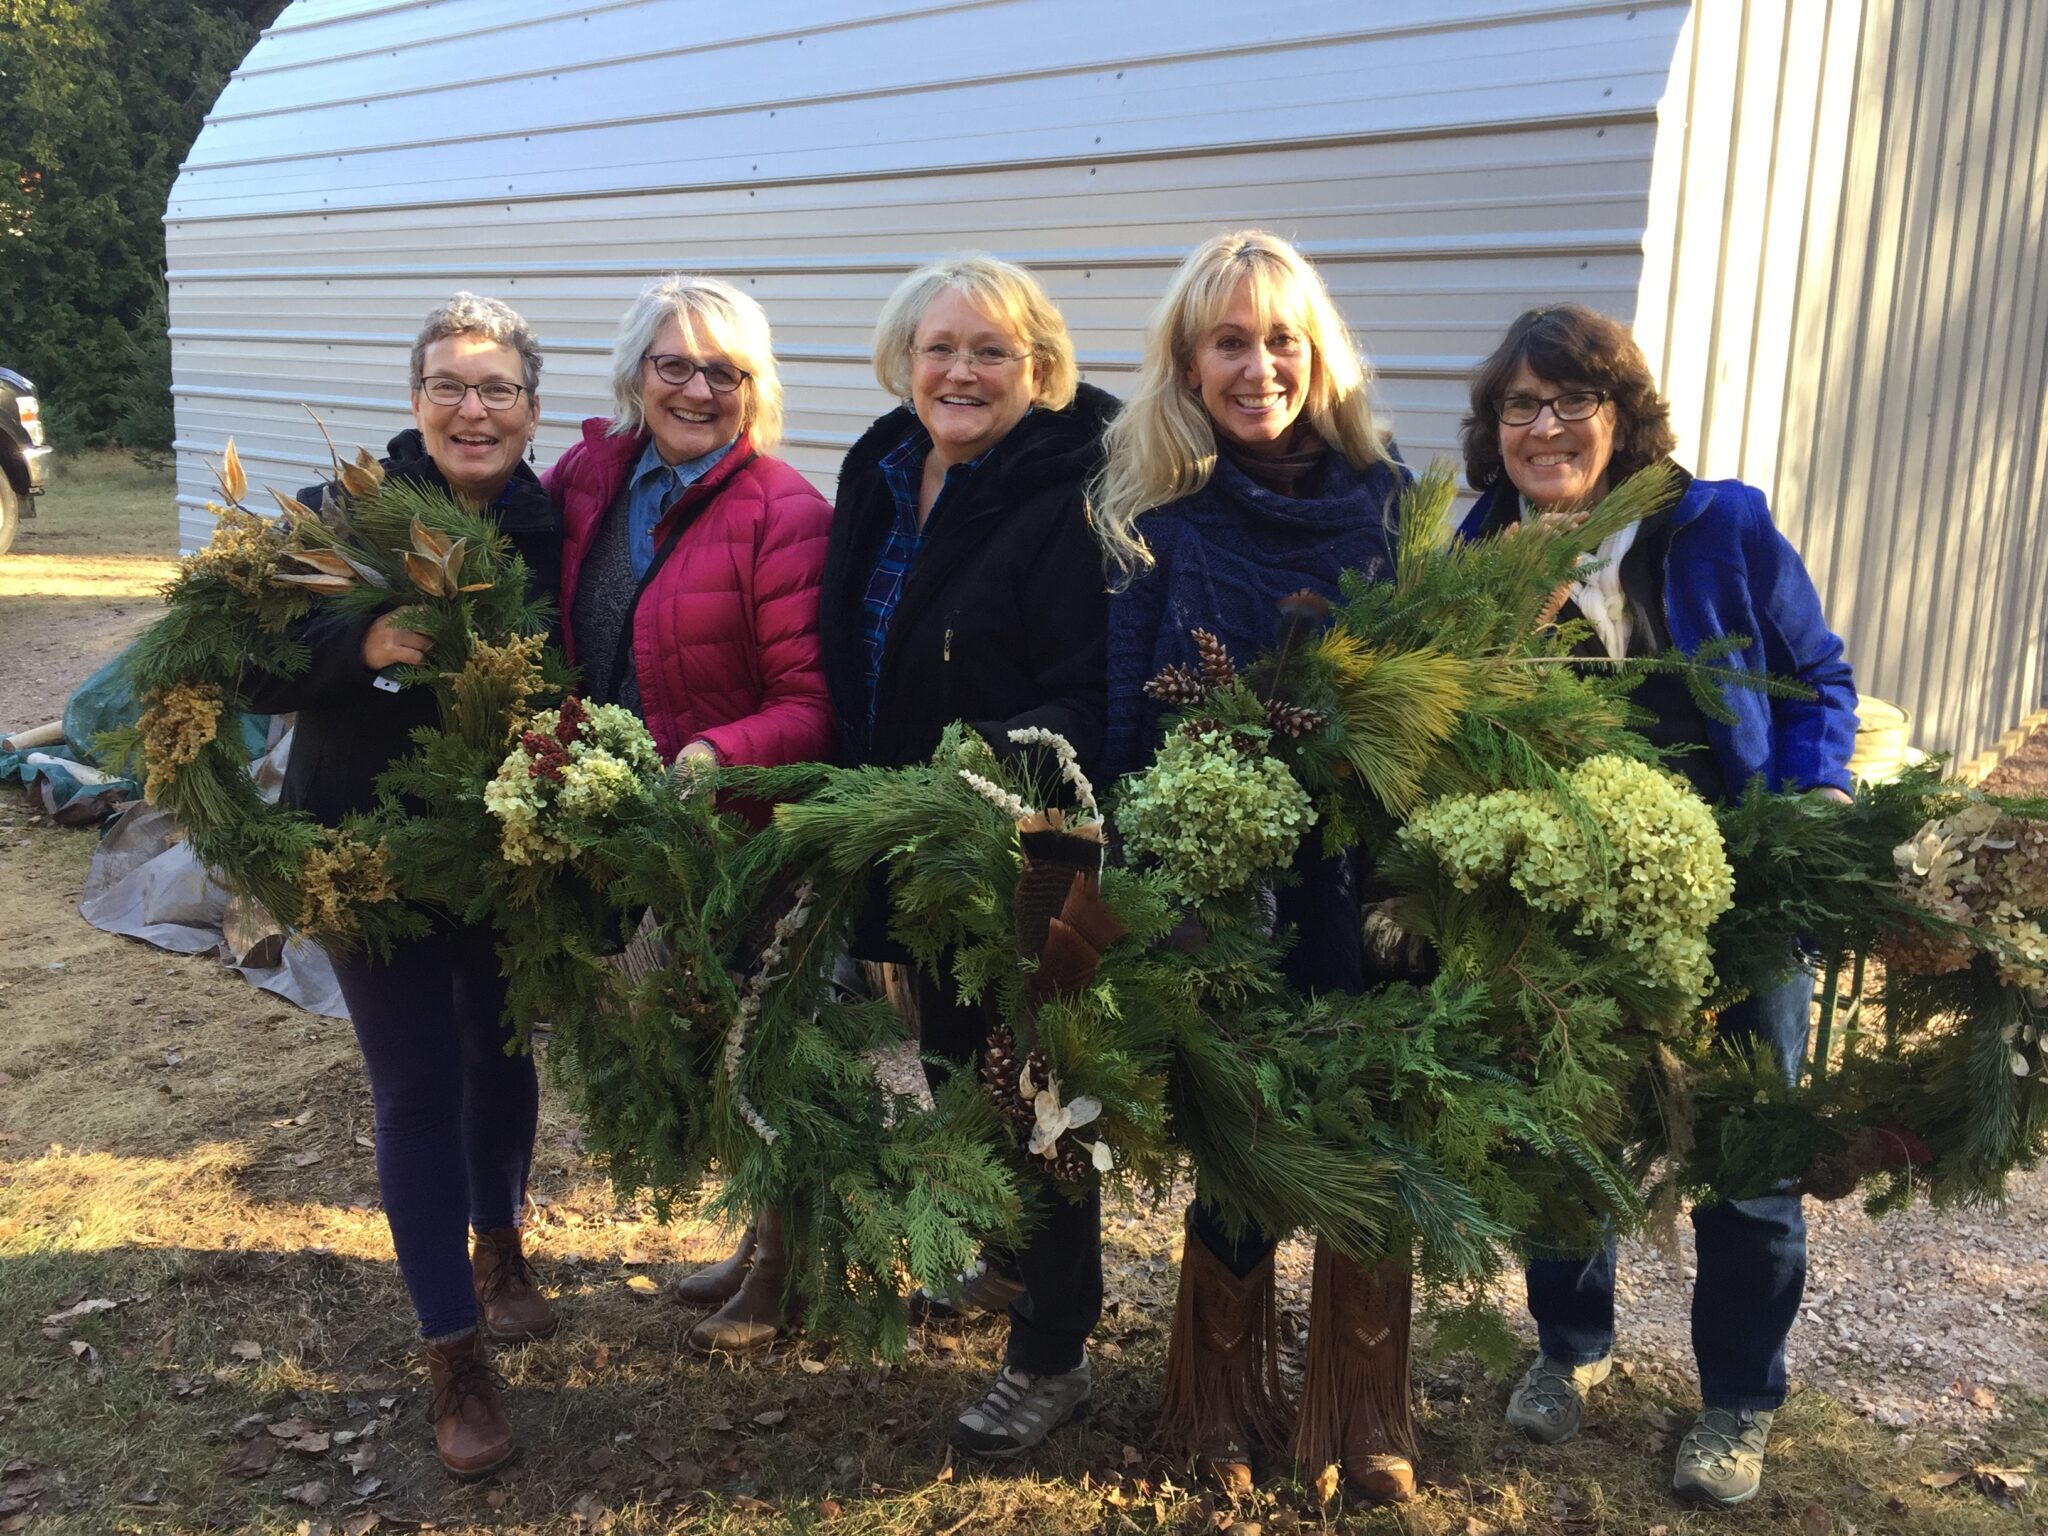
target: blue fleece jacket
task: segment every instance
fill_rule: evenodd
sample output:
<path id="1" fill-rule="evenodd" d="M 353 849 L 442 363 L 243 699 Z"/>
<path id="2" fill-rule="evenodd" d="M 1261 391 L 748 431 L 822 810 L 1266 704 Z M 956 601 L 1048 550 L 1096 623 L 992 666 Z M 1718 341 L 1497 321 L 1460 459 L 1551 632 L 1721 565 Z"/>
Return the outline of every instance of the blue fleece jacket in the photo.
<path id="1" fill-rule="evenodd" d="M 1200 626 L 1218 635 L 1241 666 L 1271 646 L 1278 633 L 1277 601 L 1304 586 L 1335 601 L 1340 574 L 1351 569 L 1370 581 L 1392 579 L 1398 495 L 1412 477 L 1396 458 L 1360 471 L 1332 452 L 1318 495 L 1296 498 L 1265 490 L 1221 457 L 1207 485 L 1191 495 L 1145 515 L 1140 526 L 1157 563 L 1110 600 L 1106 779 L 1143 769 L 1156 745 L 1165 708 L 1142 694 L 1143 684 L 1166 665 L 1198 660 L 1189 631 Z"/>
<path id="2" fill-rule="evenodd" d="M 1797 681 L 1813 691 L 1812 699 L 1772 698 L 1755 690 L 1731 686 L 1723 691 L 1734 723 L 1707 720 L 1708 739 L 1730 793 L 1737 794 L 1759 773 L 1774 792 L 1828 786 L 1851 789 L 1846 766 L 1855 742 L 1857 694 L 1841 640 L 1826 625 L 1817 591 L 1798 553 L 1774 525 L 1763 492 L 1740 481 L 1694 479 L 1675 508 L 1663 584 L 1667 628 L 1675 646 L 1690 656 L 1709 640 L 1734 635 L 1750 641 L 1726 663 L 1745 672 Z M 1515 494 L 1504 478 L 1483 494 L 1461 525 L 1466 537 L 1477 537 L 1499 496 Z"/>

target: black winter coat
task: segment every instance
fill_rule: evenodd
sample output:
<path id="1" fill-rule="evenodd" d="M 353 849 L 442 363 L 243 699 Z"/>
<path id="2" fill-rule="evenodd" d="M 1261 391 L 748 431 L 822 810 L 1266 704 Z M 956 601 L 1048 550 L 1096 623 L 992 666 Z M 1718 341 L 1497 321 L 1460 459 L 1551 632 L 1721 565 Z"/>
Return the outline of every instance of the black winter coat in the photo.
<path id="1" fill-rule="evenodd" d="M 1119 405 L 1114 396 L 1085 383 L 1066 410 L 1035 409 L 1021 420 L 945 504 L 907 576 L 886 640 L 876 692 L 872 735 L 868 729 L 864 592 L 897 509 L 878 462 L 911 430 L 912 412 L 902 407 L 877 421 L 849 452 L 841 470 L 821 592 L 821 641 L 830 697 L 839 722 L 841 763 L 901 766 L 928 760 L 948 723 L 964 719 L 1006 755 L 1008 730 L 1038 726 L 1064 735 L 1089 768 L 1101 754 L 1106 706 L 1106 585 L 1101 554 L 1086 516 L 1086 485 L 1102 460 L 1102 433 Z"/>
<path id="2" fill-rule="evenodd" d="M 293 634 L 310 648 L 310 665 L 296 676 L 284 679 L 249 667 L 241 675 L 241 699 L 251 712 L 298 713 L 279 804 L 330 825 L 373 804 L 375 777 L 411 747 L 410 732 L 439 722 L 439 713 L 432 689 L 418 685 L 393 693 L 372 686 L 376 674 L 361 660 L 364 635 L 379 614 L 335 613 L 316 601 L 314 611 L 293 626 Z M 520 462 L 504 498 L 488 510 L 527 566 L 530 594 L 554 607 L 560 579 L 561 521 L 531 468 Z M 388 476 L 448 490 L 417 429 L 409 429 L 390 440 L 382 464 Z M 336 491 L 326 484 L 300 492 L 299 499 L 318 511 Z M 400 606 L 395 600 L 378 613 Z"/>

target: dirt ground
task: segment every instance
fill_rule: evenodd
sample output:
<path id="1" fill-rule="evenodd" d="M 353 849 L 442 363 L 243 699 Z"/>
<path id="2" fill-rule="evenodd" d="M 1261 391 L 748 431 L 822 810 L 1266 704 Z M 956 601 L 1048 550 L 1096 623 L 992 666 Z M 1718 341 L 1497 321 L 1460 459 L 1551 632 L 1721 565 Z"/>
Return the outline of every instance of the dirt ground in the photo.
<path id="1" fill-rule="evenodd" d="M 1741 1512 L 1700 1516 L 1668 1500 L 1669 1452 L 1696 1405 L 1684 1324 L 1690 1254 L 1629 1245 L 1622 1366 L 1573 1445 L 1542 1451 L 1500 1424 L 1503 1389 L 1462 1358 L 1419 1355 L 1428 1496 L 1401 1514 L 1347 1509 L 1280 1475 L 1248 1506 L 1219 1508 L 1149 1450 L 1178 1250 L 1177 1211 L 1119 1211 L 1108 1219 L 1108 1311 L 1094 1347 L 1097 1412 L 1017 1473 L 956 1466 L 943 1448 L 946 1421 L 999 1364 L 1000 1332 L 926 1330 L 894 1369 L 802 1339 L 747 1368 L 703 1364 L 680 1347 L 690 1316 L 658 1294 L 663 1280 L 721 1251 L 719 1231 L 616 1202 L 583 1158 L 575 1122 L 550 1090 L 536 1153 L 533 1251 L 566 1319 L 556 1339 L 500 1355 L 526 1457 L 515 1470 L 472 1487 L 448 1482 L 431 1453 L 405 1300 L 376 1192 L 369 1097 L 347 1025 L 292 1010 L 206 959 L 178 957 L 92 929 L 75 914 L 93 834 L 56 828 L 0 788 L 0 1532 L 250 1532 L 361 1536 L 372 1529 L 584 1533 L 812 1531 L 948 1536 L 963 1532 L 1364 1531 L 1473 1536 L 1720 1532 L 2043 1532 L 2048 1508 L 2025 1483 L 2048 1447 L 2039 1299 L 2048 1280 L 2048 1188 L 2023 1179 L 2008 1210 L 1872 1224 L 1852 1208 L 1815 1209 L 1814 1280 L 1794 1347 L 1799 1390 L 1778 1420 L 1766 1495 Z M 172 549 L 168 485 L 104 463 L 0 560 L 0 728 L 56 716 L 66 693 L 143 624 Z M 1296 1340 L 1308 1301 L 1308 1248 L 1283 1249 L 1283 1332 Z M 116 511 L 89 524 L 94 495 Z"/>

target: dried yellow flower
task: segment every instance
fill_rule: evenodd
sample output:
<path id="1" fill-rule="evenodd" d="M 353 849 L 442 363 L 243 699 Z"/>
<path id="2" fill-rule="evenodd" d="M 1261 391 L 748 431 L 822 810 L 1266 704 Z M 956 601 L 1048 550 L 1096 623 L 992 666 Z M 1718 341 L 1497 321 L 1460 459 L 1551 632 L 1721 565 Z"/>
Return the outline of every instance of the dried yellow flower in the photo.
<path id="1" fill-rule="evenodd" d="M 192 762 L 215 737 L 224 702 L 221 690 L 215 685 L 188 686 L 179 684 L 152 696 L 138 722 L 147 774 L 145 800 L 156 805 L 160 791 L 174 781 L 179 770 Z"/>
<path id="2" fill-rule="evenodd" d="M 391 877 L 389 850 L 381 843 L 372 846 L 338 829 L 328 829 L 325 846 L 308 855 L 301 874 L 302 907 L 297 929 L 306 937 L 351 935 L 358 929 L 358 909 L 394 899 L 397 889 Z"/>
<path id="3" fill-rule="evenodd" d="M 178 582 L 205 576 L 216 576 L 245 596 L 258 598 L 265 592 L 288 550 L 285 529 L 278 523 L 241 509 L 209 503 L 207 508 L 217 517 L 214 535 L 206 546 L 180 563 Z"/>

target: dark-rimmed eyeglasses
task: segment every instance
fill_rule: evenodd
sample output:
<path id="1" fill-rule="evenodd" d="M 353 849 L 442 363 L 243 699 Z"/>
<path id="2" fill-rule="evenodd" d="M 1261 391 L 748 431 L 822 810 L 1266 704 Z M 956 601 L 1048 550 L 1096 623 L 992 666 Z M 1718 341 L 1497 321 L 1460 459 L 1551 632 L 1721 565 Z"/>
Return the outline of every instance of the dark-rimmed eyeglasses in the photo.
<path id="1" fill-rule="evenodd" d="M 659 354 L 647 353 L 642 356 L 643 363 L 649 366 L 663 382 L 676 386 L 684 385 L 701 373 L 708 388 L 719 393 L 732 393 L 751 377 L 748 373 L 725 363 L 701 364 L 693 358 L 678 354 Z"/>
<path id="2" fill-rule="evenodd" d="M 433 404 L 444 407 L 460 407 L 469 392 L 474 389 L 486 410 L 502 411 L 514 408 L 526 392 L 523 386 L 502 379 L 473 384 L 448 376 L 427 376 L 420 381 L 420 392 Z"/>
<path id="3" fill-rule="evenodd" d="M 1547 405 L 1557 421 L 1574 422 L 1589 419 L 1611 398 L 1608 392 L 1600 390 L 1586 391 L 1571 391 L 1547 397 L 1520 394 L 1504 396 L 1494 406 L 1495 417 L 1503 425 L 1524 426 L 1533 425 Z"/>

